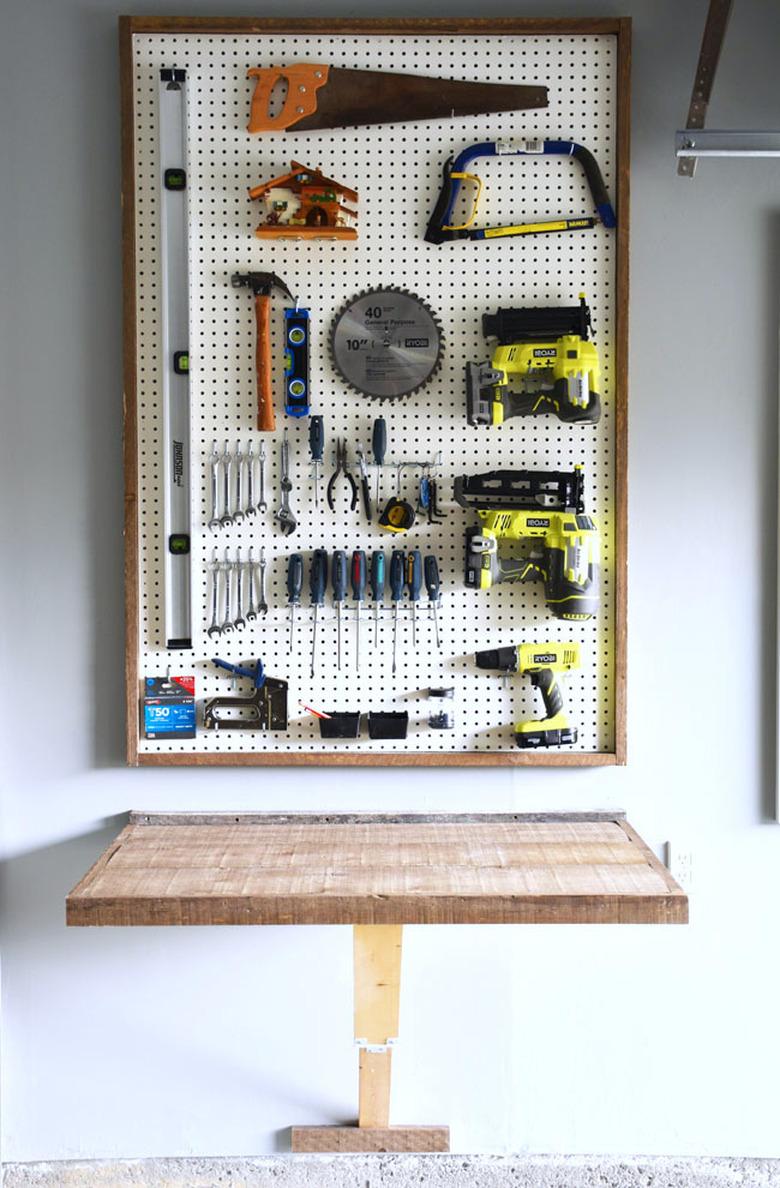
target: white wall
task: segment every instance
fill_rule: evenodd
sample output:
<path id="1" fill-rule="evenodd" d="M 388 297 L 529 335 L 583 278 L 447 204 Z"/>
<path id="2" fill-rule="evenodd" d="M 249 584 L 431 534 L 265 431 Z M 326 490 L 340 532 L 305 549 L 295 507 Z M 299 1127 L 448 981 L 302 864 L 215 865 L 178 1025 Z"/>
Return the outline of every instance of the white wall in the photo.
<path id="1" fill-rule="evenodd" d="M 765 821 L 772 794 L 776 419 L 780 162 L 705 163 L 693 183 L 675 177 L 672 137 L 686 110 L 707 3 L 627 0 L 490 5 L 490 14 L 629 14 L 635 18 L 630 513 L 629 766 L 623 770 L 454 772 L 123 770 L 121 569 L 119 170 L 115 0 L 31 0 L 6 7 L 2 24 L 1 249 L 6 537 L 3 824 L 7 853 L 4 890 L 4 1155 L 8 1160 L 161 1154 L 266 1152 L 290 1123 L 327 1122 L 354 1117 L 356 1089 L 350 1013 L 350 932 L 345 928 L 65 930 L 64 895 L 100 851 L 128 808 L 499 810 L 620 806 L 654 846 L 671 837 L 694 852 L 695 881 L 690 928 L 409 928 L 394 1120 L 451 1123 L 458 1150 L 777 1155 L 779 831 Z M 778 127 L 776 54 L 780 11 L 762 0 L 739 0 L 712 104 L 711 127 Z M 262 13 L 313 13 L 312 3 L 272 0 Z M 454 0 L 425 6 L 430 15 L 468 11 Z M 187 0 L 178 11 L 208 14 L 217 4 Z M 414 15 L 421 5 L 408 2 L 380 10 Z M 331 0 L 328 11 L 348 15 L 360 7 Z M 233 15 L 258 11 L 233 2 Z"/>

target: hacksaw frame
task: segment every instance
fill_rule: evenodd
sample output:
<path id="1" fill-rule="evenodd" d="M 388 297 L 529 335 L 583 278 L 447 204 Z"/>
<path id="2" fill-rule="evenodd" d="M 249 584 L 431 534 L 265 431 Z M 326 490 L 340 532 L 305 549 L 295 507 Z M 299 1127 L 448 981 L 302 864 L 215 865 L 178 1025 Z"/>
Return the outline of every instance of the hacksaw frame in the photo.
<path id="1" fill-rule="evenodd" d="M 590 766 L 625 763 L 626 521 L 630 21 L 619 19 L 374 20 L 130 17 L 120 19 L 123 187 L 127 752 L 131 765 L 375 764 L 490 766 Z M 325 529 L 312 519 L 306 536 L 284 541 L 265 525 L 278 561 L 272 584 L 276 605 L 271 625 L 217 650 L 206 644 L 204 560 L 213 545 L 202 524 L 212 411 L 231 439 L 255 440 L 251 309 L 216 283 L 222 273 L 265 266 L 292 277 L 316 320 L 312 411 L 326 413 L 325 476 L 337 431 L 365 443 L 373 417 L 387 410 L 345 392 L 330 372 L 323 348 L 333 309 L 372 284 L 401 283 L 430 302 L 447 330 L 447 354 L 439 381 L 408 402 L 410 436 L 439 435 L 445 455 L 444 490 L 450 515 L 440 539 L 422 532 L 407 543 L 438 554 L 443 582 L 444 663 L 407 651 L 403 679 L 393 688 L 381 661 L 356 680 L 352 669 L 311 695 L 285 667 L 284 555 L 316 546 L 391 550 L 395 542 L 345 520 Z M 509 587 L 481 596 L 462 587 L 462 517 L 451 512 L 450 479 L 508 464 L 515 468 L 566 467 L 583 448 L 588 457 L 587 508 L 606 524 L 606 597 L 603 621 L 584 633 L 593 663 L 567 683 L 567 701 L 582 738 L 575 750 L 520 752 L 511 739 L 514 720 L 541 714 L 527 678 L 504 690 L 497 675 L 476 681 L 467 657 L 479 647 L 565 636 L 568 627 L 546 614 L 539 590 Z M 193 437 L 193 652 L 171 653 L 159 647 L 159 605 L 147 510 L 158 498 L 149 425 L 155 412 L 143 355 L 154 317 L 148 252 L 149 212 L 145 187 L 152 126 L 146 104 L 147 83 L 157 65 L 175 65 L 178 54 L 199 84 L 190 117 L 190 234 Z M 460 244 L 427 249 L 421 238 L 444 158 L 451 151 L 493 135 L 521 135 L 532 128 L 581 140 L 594 148 L 618 214 L 618 231 L 544 237 L 507 249 Z M 244 136 L 251 91 L 243 67 L 293 60 L 293 55 L 375 68 L 500 80 L 526 66 L 558 96 L 550 112 L 392 125 L 300 136 Z M 608 382 L 606 419 L 596 440 L 547 417 L 493 431 L 488 450 L 472 437 L 465 420 L 464 365 L 491 354 L 478 329 L 481 314 L 509 304 L 571 304 L 581 286 L 587 290 Z M 143 676 L 195 672 L 198 699 L 229 690 L 207 660 L 214 653 L 233 661 L 264 657 L 269 674 L 291 679 L 291 711 L 299 697 L 328 709 L 410 708 L 413 727 L 406 742 L 324 743 L 311 720 L 295 713 L 288 736 L 243 731 L 156 744 L 139 740 L 139 685 Z M 257 213 L 243 197 L 247 189 L 300 157 L 361 192 L 357 256 L 307 257 L 298 246 L 266 248 L 251 237 Z M 524 200 L 533 185 L 557 215 L 562 194 L 580 214 L 583 201 L 569 177 L 529 177 L 519 172 L 504 177 L 501 215 L 542 213 Z M 425 687 L 455 683 L 458 733 L 428 732 Z M 225 318 L 233 370 L 226 379 L 209 360 Z M 302 443 L 296 461 L 299 507 L 307 490 L 308 453 Z M 331 301 L 305 287 L 317 271 L 338 288 Z M 228 225 L 213 257 L 207 252 L 212 220 Z M 405 440 L 390 427 L 389 455 L 403 456 Z M 407 159 L 407 173 L 387 175 L 386 161 Z M 307 671 L 310 631 L 301 632 L 301 667 Z M 275 400 L 281 413 L 281 385 L 275 379 Z M 280 433 L 266 443 L 272 458 Z M 269 497 L 279 490 L 269 470 Z M 201 93 L 217 96 L 207 108 Z M 488 201 L 484 222 L 494 222 Z"/>

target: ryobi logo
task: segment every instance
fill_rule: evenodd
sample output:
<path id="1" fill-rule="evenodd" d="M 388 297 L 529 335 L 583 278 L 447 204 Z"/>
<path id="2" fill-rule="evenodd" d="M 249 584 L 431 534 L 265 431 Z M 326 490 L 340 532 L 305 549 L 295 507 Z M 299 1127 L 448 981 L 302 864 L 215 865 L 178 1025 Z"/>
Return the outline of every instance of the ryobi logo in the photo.
<path id="1" fill-rule="evenodd" d="M 543 654 L 534 654 L 533 661 L 536 664 L 552 664 L 556 662 L 557 657 L 553 654 L 541 653 Z"/>
<path id="2" fill-rule="evenodd" d="M 531 517 L 526 522 L 528 527 L 550 527 L 550 522 L 549 518 Z"/>
<path id="3" fill-rule="evenodd" d="M 429 339 L 426 337 L 422 337 L 418 338 L 405 338 L 405 348 L 428 348 L 429 344 Z"/>
<path id="4" fill-rule="evenodd" d="M 555 357 L 558 351 L 554 348 L 536 348 L 533 352 L 534 357 L 543 358 Z"/>

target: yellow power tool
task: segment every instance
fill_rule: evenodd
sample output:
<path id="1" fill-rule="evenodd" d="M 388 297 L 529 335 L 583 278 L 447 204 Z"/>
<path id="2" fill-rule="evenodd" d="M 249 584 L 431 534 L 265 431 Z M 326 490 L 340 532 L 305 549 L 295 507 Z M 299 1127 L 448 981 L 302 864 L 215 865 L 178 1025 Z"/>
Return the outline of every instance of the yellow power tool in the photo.
<path id="1" fill-rule="evenodd" d="M 562 620 L 584 620 L 595 616 L 599 603 L 599 532 L 596 522 L 584 512 L 582 467 L 577 467 L 571 472 L 543 471 L 500 471 L 455 478 L 454 496 L 459 505 L 476 510 L 482 525 L 467 530 L 465 586 L 483 590 L 503 581 L 543 580 L 546 604 L 551 613 Z"/>
<path id="2" fill-rule="evenodd" d="M 486 338 L 497 338 L 497 344 L 490 363 L 468 364 L 466 369 L 467 417 L 471 425 L 501 425 L 511 417 L 555 413 L 563 422 L 593 424 L 600 420 L 601 408 L 599 393 L 600 365 L 597 349 L 589 337 L 591 317 L 584 295 L 580 294 L 580 306 L 571 307 L 499 309 L 494 315 L 483 315 L 483 332 Z"/>
<path id="3" fill-rule="evenodd" d="M 532 686 L 540 689 L 547 714 L 544 719 L 520 721 L 514 727 L 516 744 L 525 749 L 573 744 L 577 741 L 577 729 L 570 726 L 564 707 L 563 695 L 556 676 L 581 667 L 581 648 L 579 643 L 562 643 L 524 644 L 477 652 L 476 665 L 483 669 L 497 669 L 506 675 L 512 673 L 529 674 Z"/>

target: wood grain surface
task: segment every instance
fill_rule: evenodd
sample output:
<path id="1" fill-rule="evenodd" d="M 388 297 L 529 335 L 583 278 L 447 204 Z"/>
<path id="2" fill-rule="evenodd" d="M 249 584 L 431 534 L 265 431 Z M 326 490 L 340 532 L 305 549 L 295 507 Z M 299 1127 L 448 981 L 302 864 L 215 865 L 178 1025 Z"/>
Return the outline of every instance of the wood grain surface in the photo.
<path id="1" fill-rule="evenodd" d="M 236 813 L 211 823 L 143 824 L 144 814 L 136 814 L 67 898 L 67 922 L 72 925 L 367 924 L 462 923 L 686 923 L 687 897 L 633 829 L 623 819 L 583 819 L 571 814 L 492 820 L 447 817 L 440 820 L 378 822 L 356 816 L 308 821 L 305 816 L 282 823 L 244 823 Z"/>
<path id="2" fill-rule="evenodd" d="M 383 1128 L 373 1128 L 353 1126 L 292 1126 L 291 1131 L 291 1149 L 293 1153 L 326 1153 L 335 1151 L 349 1153 L 378 1153 L 449 1152 L 449 1126 L 395 1126 Z"/>

